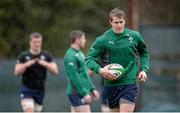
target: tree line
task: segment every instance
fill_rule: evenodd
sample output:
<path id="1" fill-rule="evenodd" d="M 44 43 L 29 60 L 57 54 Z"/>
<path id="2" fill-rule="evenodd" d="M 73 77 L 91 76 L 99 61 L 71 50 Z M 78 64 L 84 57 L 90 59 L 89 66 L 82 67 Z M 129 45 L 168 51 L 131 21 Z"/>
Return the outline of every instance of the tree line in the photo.
<path id="1" fill-rule="evenodd" d="M 28 37 L 31 32 L 40 32 L 43 36 L 43 48 L 51 52 L 54 56 L 59 57 L 63 57 L 66 50 L 69 46 L 69 33 L 74 29 L 80 29 L 86 32 L 86 36 L 88 41 L 85 50 L 86 53 L 88 49 L 92 42 L 96 37 L 109 28 L 108 19 L 108 14 L 110 10 L 116 7 L 120 7 L 126 10 L 127 4 L 127 0 L 1 0 L 0 3 L 0 58 L 12 58 L 16 57 L 22 51 L 28 49 Z"/>

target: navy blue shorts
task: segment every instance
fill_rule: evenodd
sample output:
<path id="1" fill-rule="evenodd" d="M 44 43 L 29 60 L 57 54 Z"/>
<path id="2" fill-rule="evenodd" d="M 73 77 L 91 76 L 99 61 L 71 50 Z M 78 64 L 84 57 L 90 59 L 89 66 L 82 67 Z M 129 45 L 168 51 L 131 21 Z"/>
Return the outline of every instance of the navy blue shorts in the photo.
<path id="1" fill-rule="evenodd" d="M 107 98 L 107 102 L 109 107 L 112 108 L 119 107 L 119 105 L 120 99 L 124 99 L 129 101 L 133 103 L 137 102 L 136 101 L 137 95 L 137 85 L 135 84 L 127 84 L 129 85 L 115 86 L 104 86 L 105 95 Z"/>
<path id="2" fill-rule="evenodd" d="M 21 87 L 21 99 L 30 98 L 32 98 L 37 104 L 42 105 L 43 103 L 44 98 L 45 94 L 44 91 L 40 90 L 41 91 L 37 90 L 33 90 L 23 85 Z"/>
<path id="3" fill-rule="evenodd" d="M 68 94 L 68 97 L 71 105 L 75 107 L 83 105 L 85 105 L 84 100 L 82 96 L 78 94 Z"/>

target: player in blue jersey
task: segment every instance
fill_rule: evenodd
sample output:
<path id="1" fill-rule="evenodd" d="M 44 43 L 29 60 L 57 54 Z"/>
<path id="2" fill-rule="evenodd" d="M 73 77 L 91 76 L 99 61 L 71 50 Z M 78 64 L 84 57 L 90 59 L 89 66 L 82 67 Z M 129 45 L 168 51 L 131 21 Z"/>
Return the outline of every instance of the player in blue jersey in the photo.
<path id="1" fill-rule="evenodd" d="M 58 70 L 57 65 L 54 60 L 53 58 L 47 51 L 41 50 L 42 42 L 42 37 L 40 33 L 34 32 L 35 33 L 31 33 L 29 37 L 30 38 L 29 42 L 30 48 L 29 50 L 21 53 L 18 58 L 17 63 L 15 66 L 15 72 L 14 72 L 16 76 L 22 75 L 21 95 L 21 105 L 24 112 L 40 112 L 42 109 L 43 101 L 45 94 L 45 84 L 46 80 L 47 70 L 51 72 L 51 73 L 55 75 L 58 74 Z"/>

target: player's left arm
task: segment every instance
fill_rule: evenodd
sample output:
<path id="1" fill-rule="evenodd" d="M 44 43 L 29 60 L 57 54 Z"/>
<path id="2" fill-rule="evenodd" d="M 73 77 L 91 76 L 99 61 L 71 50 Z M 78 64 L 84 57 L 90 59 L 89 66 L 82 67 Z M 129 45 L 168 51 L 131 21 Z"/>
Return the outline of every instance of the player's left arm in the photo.
<path id="1" fill-rule="evenodd" d="M 43 66 L 54 75 L 57 75 L 59 73 L 57 64 L 56 63 L 54 60 L 53 56 L 50 54 L 46 52 L 45 55 L 47 59 L 48 60 L 41 60 L 41 58 L 38 62 L 39 64 Z"/>
<path id="2" fill-rule="evenodd" d="M 89 80 L 91 86 L 90 87 L 92 95 L 94 99 L 94 100 L 98 100 L 100 98 L 100 94 L 99 93 L 96 89 L 95 86 L 92 81 L 90 77 L 89 78 L 88 76 Z"/>
<path id="3" fill-rule="evenodd" d="M 58 69 L 57 65 L 54 61 L 52 62 L 48 62 L 44 60 L 39 60 L 38 63 L 43 66 L 54 75 L 57 75 L 58 73 Z"/>
<path id="4" fill-rule="evenodd" d="M 137 33 L 138 39 L 138 45 L 137 49 L 140 56 L 141 69 L 139 74 L 138 77 L 139 81 L 141 82 L 145 82 L 147 79 L 147 72 L 149 69 L 149 53 L 145 44 L 143 37 L 142 38 L 141 34 Z"/>
<path id="5" fill-rule="evenodd" d="M 91 89 L 91 92 L 94 99 L 94 100 L 98 100 L 100 98 L 100 95 L 99 92 L 96 90 L 95 85 L 93 84 L 93 81 L 92 81 L 91 76 L 92 76 L 96 74 L 92 70 L 88 69 L 88 73 L 90 75 L 88 78 L 90 83 L 90 89 Z M 94 74 L 92 75 L 92 74 Z M 91 75 L 90 74 L 91 74 Z"/>
<path id="6" fill-rule="evenodd" d="M 99 100 L 100 96 L 100 94 L 97 90 L 93 90 L 92 93 L 94 100 Z"/>

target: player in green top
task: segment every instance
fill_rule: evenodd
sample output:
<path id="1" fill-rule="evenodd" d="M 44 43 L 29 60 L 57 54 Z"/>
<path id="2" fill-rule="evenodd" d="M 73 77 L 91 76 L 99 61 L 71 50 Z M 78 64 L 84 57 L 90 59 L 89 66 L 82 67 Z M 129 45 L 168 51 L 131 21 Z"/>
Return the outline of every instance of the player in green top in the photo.
<path id="1" fill-rule="evenodd" d="M 119 9 L 120 8 L 115 8 L 109 13 L 110 20 L 109 20 L 112 27 L 111 29 L 110 29 L 100 36 L 96 38 L 96 40 L 93 44 L 89 51 L 88 55 L 85 61 L 88 68 L 89 68 L 97 73 L 101 74 L 104 78 L 106 78 L 104 86 L 105 95 L 107 99 L 108 106 L 110 107 L 111 111 L 124 112 L 131 112 L 134 110 L 136 98 L 137 98 L 137 93 L 136 78 L 137 74 L 140 82 L 145 82 L 147 79 L 147 72 L 149 68 L 149 54 L 146 48 L 146 46 L 142 37 L 139 32 L 135 31 L 125 28 L 126 17 L 124 11 Z M 119 78 L 119 79 L 116 77 L 111 75 L 108 69 L 112 63 L 116 63 L 120 64 L 124 67 L 126 71 L 123 77 Z M 138 56 L 139 56 L 141 65 L 140 73 L 138 74 Z M 103 65 L 97 63 L 99 56 L 102 61 Z"/>
<path id="2" fill-rule="evenodd" d="M 95 86 L 94 86 L 88 73 L 87 67 L 86 66 L 84 62 L 85 57 L 84 56 L 84 55 L 80 49 L 83 48 L 84 48 L 86 40 L 85 37 L 85 33 L 79 30 L 75 30 L 70 33 L 71 46 L 67 51 L 64 57 L 64 63 L 68 80 L 69 80 L 69 83 L 67 87 L 67 92 L 71 106 L 71 112 L 90 112 L 90 105 L 89 105 L 92 99 L 90 95 L 91 93 L 96 101 L 99 97 L 99 93 L 96 89 L 95 91 Z"/>

